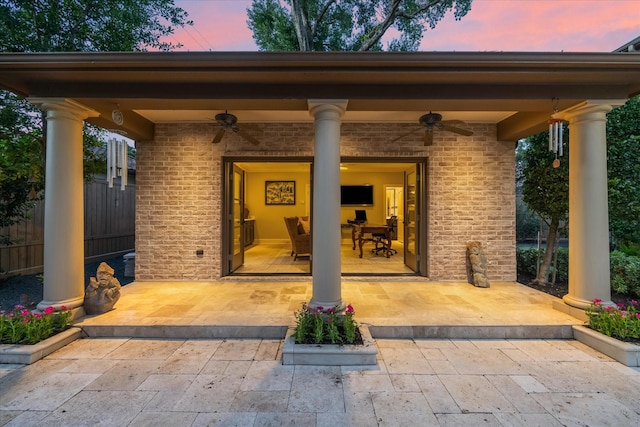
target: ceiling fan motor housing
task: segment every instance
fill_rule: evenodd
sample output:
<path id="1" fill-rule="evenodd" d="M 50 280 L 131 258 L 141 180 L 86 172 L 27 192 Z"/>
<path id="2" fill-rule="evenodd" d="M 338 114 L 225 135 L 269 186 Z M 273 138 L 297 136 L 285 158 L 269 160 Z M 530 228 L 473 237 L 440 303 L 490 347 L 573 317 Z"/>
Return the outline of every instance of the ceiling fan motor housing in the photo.
<path id="1" fill-rule="evenodd" d="M 429 113 L 424 115 L 420 117 L 419 122 L 424 125 L 429 127 L 434 125 L 442 120 L 442 115 L 437 113 L 433 113 L 431 112 Z"/>
<path id="2" fill-rule="evenodd" d="M 220 114 L 216 114 L 215 118 L 216 120 L 221 126 L 226 127 L 231 127 L 235 126 L 238 120 L 236 116 L 232 114 L 224 113 L 218 113 Z"/>

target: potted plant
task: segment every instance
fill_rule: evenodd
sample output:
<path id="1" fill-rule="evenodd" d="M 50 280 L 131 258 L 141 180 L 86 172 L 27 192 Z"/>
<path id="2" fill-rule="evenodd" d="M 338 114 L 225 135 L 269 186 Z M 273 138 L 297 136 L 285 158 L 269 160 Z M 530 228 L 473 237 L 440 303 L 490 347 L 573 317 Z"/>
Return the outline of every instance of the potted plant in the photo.
<path id="1" fill-rule="evenodd" d="M 326 309 L 320 306 L 311 308 L 307 303 L 302 303 L 301 309 L 295 312 L 296 325 L 288 331 L 283 350 L 283 364 L 341 365 L 375 365 L 377 352 L 375 344 L 367 328 L 359 326 L 354 318 L 355 310 L 350 304 L 343 308 L 339 307 L 334 307 Z"/>

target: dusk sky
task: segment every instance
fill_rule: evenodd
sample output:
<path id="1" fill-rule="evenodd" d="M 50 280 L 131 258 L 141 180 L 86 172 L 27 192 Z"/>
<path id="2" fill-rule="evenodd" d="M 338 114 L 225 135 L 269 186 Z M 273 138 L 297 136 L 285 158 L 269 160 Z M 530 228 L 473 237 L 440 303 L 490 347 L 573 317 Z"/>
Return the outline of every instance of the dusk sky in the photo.
<path id="1" fill-rule="evenodd" d="M 429 29 L 425 32 L 420 51 L 546 51 L 550 52 L 569 51 L 609 52 L 640 36 L 640 5 L 638 0 L 473 0 L 471 11 L 459 21 L 454 20 L 452 14 L 443 19 L 434 30 Z M 178 29 L 171 40 L 180 42 L 185 46 L 180 50 L 199 51 L 256 51 L 257 47 L 246 24 L 247 18 L 246 9 L 252 4 L 251 0 L 175 0 L 176 5 L 186 10 L 195 25 L 186 30 Z"/>

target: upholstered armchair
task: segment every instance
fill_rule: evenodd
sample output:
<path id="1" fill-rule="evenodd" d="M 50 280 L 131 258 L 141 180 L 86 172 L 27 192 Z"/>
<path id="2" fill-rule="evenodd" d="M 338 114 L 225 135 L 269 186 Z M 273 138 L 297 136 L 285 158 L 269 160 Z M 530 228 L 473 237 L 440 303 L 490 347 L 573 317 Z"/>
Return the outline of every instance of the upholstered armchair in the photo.
<path id="1" fill-rule="evenodd" d="M 291 255 L 294 256 L 294 260 L 301 256 L 309 256 L 311 251 L 310 240 L 310 234 L 308 216 L 303 216 L 301 217 L 295 216 L 293 217 L 284 217 L 285 224 L 290 237 L 292 246 Z"/>

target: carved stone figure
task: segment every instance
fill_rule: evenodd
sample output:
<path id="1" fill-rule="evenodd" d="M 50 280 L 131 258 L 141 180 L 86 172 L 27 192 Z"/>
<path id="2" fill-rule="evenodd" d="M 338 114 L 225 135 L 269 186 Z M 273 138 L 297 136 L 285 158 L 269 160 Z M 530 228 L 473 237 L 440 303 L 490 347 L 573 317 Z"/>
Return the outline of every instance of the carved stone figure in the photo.
<path id="1" fill-rule="evenodd" d="M 491 286 L 486 275 L 487 261 L 480 242 L 477 241 L 467 242 L 467 270 L 468 282 L 478 287 L 487 288 Z"/>
<path id="2" fill-rule="evenodd" d="M 103 262 L 99 266 L 96 273 L 96 277 L 91 277 L 89 285 L 85 288 L 84 308 L 87 314 L 100 314 L 111 310 L 120 297 L 120 290 L 121 286 L 119 282 L 114 276 L 114 270 L 107 264 Z"/>

